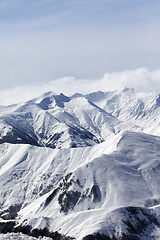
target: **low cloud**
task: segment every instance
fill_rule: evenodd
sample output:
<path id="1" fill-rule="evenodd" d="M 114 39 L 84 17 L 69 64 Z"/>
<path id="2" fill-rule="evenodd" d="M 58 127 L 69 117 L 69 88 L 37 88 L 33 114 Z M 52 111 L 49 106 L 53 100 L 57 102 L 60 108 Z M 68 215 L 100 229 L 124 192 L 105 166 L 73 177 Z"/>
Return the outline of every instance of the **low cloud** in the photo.
<path id="1" fill-rule="evenodd" d="M 138 91 L 153 92 L 160 92 L 160 69 L 152 71 L 146 68 L 139 68 L 139 69 L 123 71 L 119 72 L 111 72 L 105 73 L 103 77 L 99 79 L 77 79 L 73 77 L 66 77 L 59 79 L 57 79 L 47 83 L 34 86 L 26 86 L 16 87 L 11 89 L 1 90 L 0 93 L 0 105 L 7 105 L 16 103 L 26 101 L 38 96 L 47 91 L 52 91 L 56 94 L 61 93 L 61 92 L 67 95 L 71 95 L 77 92 L 85 94 L 86 93 L 97 91 L 108 91 L 118 89 L 122 89 L 125 87 L 133 88 Z"/>

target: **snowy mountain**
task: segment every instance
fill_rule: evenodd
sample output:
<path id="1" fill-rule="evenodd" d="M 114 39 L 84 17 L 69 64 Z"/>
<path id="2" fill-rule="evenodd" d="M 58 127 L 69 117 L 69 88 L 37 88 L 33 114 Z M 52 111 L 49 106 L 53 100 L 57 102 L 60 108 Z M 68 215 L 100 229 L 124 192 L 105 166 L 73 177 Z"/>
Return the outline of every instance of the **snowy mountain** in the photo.
<path id="1" fill-rule="evenodd" d="M 115 239 L 119 240 L 132 239 L 141 240 L 160 239 L 160 193 L 159 189 L 160 181 L 160 137 L 159 122 L 160 98 L 158 93 L 140 93 L 126 87 L 123 91 L 97 92 L 85 95 L 75 94 L 69 97 L 62 94 L 58 95 L 51 92 L 46 93 L 41 96 L 24 103 L 0 107 L 0 213 L 0 230 L 2 239 L 25 239 L 27 233 L 31 238 L 42 236 L 46 239 L 75 239 L 79 240 L 102 239 Z"/>

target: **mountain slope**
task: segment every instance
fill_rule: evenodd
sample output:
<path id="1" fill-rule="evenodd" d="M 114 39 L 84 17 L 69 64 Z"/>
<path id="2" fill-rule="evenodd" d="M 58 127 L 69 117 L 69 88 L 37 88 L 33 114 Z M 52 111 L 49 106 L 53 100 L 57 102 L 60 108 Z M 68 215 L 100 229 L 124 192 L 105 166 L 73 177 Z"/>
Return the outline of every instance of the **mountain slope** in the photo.
<path id="1" fill-rule="evenodd" d="M 132 232 L 133 236 L 138 236 L 138 227 L 144 220 L 146 228 L 140 230 L 143 235 L 141 239 L 150 239 L 155 230 L 159 227 L 159 221 L 158 217 L 159 209 L 157 206 L 160 202 L 160 195 L 158 189 L 160 182 L 159 178 L 160 154 L 160 138 L 138 133 L 127 132 L 122 134 L 110 143 L 103 143 L 94 147 L 77 149 L 59 150 L 45 149 L 37 147 L 31 147 L 28 145 L 20 145 L 1 144 L 1 152 L 3 152 L 3 156 L 0 174 L 0 183 L 2 184 L 1 205 L 1 217 L 6 219 L 11 217 L 13 218 L 18 213 L 22 225 L 27 222 L 34 228 L 43 228 L 47 226 L 51 231 L 59 231 L 64 234 L 81 239 L 86 235 L 98 232 L 109 236 L 118 238 L 122 237 L 122 233 L 128 235 L 130 234 L 134 225 L 135 229 L 135 233 Z M 148 229 L 152 221 L 152 226 Z"/>
<path id="2" fill-rule="evenodd" d="M 134 124 L 139 126 L 143 132 L 160 136 L 159 120 L 160 98 L 160 94 L 158 93 L 149 93 L 137 92 L 133 89 L 125 88 L 125 89 L 121 91 L 103 92 L 96 92 L 85 96 L 89 101 L 93 101 L 96 105 L 100 107 L 120 120 Z"/>
<path id="3" fill-rule="evenodd" d="M 75 97 L 70 98 L 62 94 L 56 95 L 50 92 L 49 93 L 20 105 L 15 105 L 7 110 L 7 108 L 2 108 L 0 116 L 0 143 L 6 142 L 13 143 L 20 143 L 29 144 L 37 146 L 44 146 L 52 148 L 59 148 L 80 147 L 91 146 L 106 140 L 110 135 L 114 135 L 123 129 L 136 129 L 136 125 L 127 124 L 119 120 L 96 105 L 85 98 L 85 96 Z"/>
<path id="4" fill-rule="evenodd" d="M 11 230 L 31 234 L 43 234 L 56 240 L 55 235 L 61 239 L 67 239 L 67 235 L 78 240 L 103 239 L 117 239 L 158 240 L 160 232 L 160 194 L 159 190 L 160 180 L 160 158 L 159 115 L 159 105 L 158 94 L 137 93 L 132 89 L 126 89 L 122 91 L 104 92 L 98 92 L 86 95 L 78 94 L 68 97 L 62 94 L 56 95 L 50 92 L 24 103 L 6 107 L 1 107 L 0 121 L 0 232 L 3 228 L 2 225 L 7 224 L 14 225 Z M 147 132 L 155 135 L 147 134 Z"/>

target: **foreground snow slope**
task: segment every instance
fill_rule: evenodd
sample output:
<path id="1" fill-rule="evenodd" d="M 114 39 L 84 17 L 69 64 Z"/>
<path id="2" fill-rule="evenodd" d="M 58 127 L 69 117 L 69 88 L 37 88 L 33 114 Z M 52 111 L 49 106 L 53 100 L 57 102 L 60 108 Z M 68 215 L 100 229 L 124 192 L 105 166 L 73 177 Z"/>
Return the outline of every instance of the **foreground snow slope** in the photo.
<path id="1" fill-rule="evenodd" d="M 159 239 L 160 227 L 160 193 L 159 189 L 160 183 L 160 164 L 159 95 L 154 93 L 148 94 L 136 92 L 132 89 L 126 89 L 122 91 L 98 92 L 86 95 L 78 94 L 68 97 L 62 94 L 56 95 L 51 92 L 45 94 L 28 102 L 6 107 L 0 107 L 0 215 L 0 227 L 9 220 L 16 221 L 16 226 L 20 228 L 27 225 L 33 230 L 40 229 L 46 229 L 51 233 L 56 231 L 64 235 L 73 237 L 79 240 L 100 239 L 100 235 L 92 235 L 97 233 L 106 235 L 110 239 L 139 239 L 144 240 Z M 18 235 L 11 233 L 13 237 Z"/>
<path id="2" fill-rule="evenodd" d="M 6 234 L 0 234 L 0 240 L 5 240 L 3 239 L 8 240 L 37 240 L 37 239 L 37 238 L 22 234 L 23 233 L 8 233 Z M 39 237 L 38 239 L 40 240 L 51 240 L 51 238 L 45 237 Z"/>
<path id="3" fill-rule="evenodd" d="M 1 187 L 1 210 L 2 208 L 1 217 L 5 218 L 12 217 L 17 213 L 22 225 L 26 222 L 34 228 L 43 228 L 47 227 L 51 231 L 58 231 L 64 234 L 80 239 L 89 234 L 97 232 L 104 233 L 109 236 L 121 237 L 122 233 L 131 234 L 128 223 L 135 225 L 135 235 L 138 234 L 138 227 L 139 221 L 145 222 L 145 226 L 142 230 L 143 235 L 142 239 L 151 239 L 151 237 L 159 226 L 159 213 L 160 195 L 159 190 L 160 180 L 159 175 L 160 167 L 160 138 L 142 133 L 130 132 L 125 132 L 120 134 L 109 142 L 105 142 L 92 147 L 73 149 L 57 150 L 35 147 L 27 145 L 21 145 L 1 144 L 0 149 L 2 158 L 1 163 L 0 179 Z"/>

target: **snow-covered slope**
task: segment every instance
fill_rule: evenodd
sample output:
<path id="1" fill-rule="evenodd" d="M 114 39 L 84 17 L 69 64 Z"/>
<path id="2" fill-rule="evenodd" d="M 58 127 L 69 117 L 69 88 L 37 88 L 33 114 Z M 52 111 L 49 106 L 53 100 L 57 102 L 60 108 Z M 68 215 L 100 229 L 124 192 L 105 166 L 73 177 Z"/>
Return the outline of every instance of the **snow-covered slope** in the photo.
<path id="1" fill-rule="evenodd" d="M 11 230 L 10 221 L 14 221 L 13 231 L 19 231 L 36 236 L 42 233 L 54 239 L 66 239 L 68 235 L 78 240 L 99 239 L 139 239 L 144 240 L 159 239 L 160 229 L 160 193 L 159 189 L 160 181 L 160 141 L 158 125 L 158 94 L 147 94 L 137 93 L 132 89 L 125 89 L 120 92 L 116 91 L 107 93 L 99 92 L 86 95 L 76 94 L 71 97 L 64 96 L 63 94 L 55 95 L 51 92 L 25 103 L 1 108 L 0 121 L 1 136 L 0 153 L 0 229 L 3 234 L 5 223 Z M 146 133 L 151 131 L 151 124 L 154 136 Z M 144 107 L 140 110 L 140 100 Z"/>
<path id="2" fill-rule="evenodd" d="M 113 136 L 123 129 L 137 129 L 138 127 L 133 124 L 128 124 L 116 118 L 90 101 L 84 96 L 80 95 L 71 97 L 64 96 L 63 94 L 55 95 L 51 92 L 50 92 L 40 97 L 27 102 L 23 104 L 6 107 L 1 107 L 0 120 L 0 143 L 6 142 L 13 143 L 20 143 L 29 144 L 37 146 L 44 146 L 52 148 L 61 148 L 80 147 L 91 146 L 106 140 L 111 135 Z"/>
<path id="3" fill-rule="evenodd" d="M 3 239 L 8 240 L 37 240 L 37 238 L 33 237 L 20 233 L 9 233 L 5 234 L 0 234 L 0 240 L 5 240 Z M 38 237 L 39 240 L 52 240 L 51 238 L 45 237 Z"/>
<path id="4" fill-rule="evenodd" d="M 141 131 L 151 134 L 157 135 L 160 136 L 160 127 L 159 129 L 160 123 L 159 119 L 160 101 L 160 94 L 158 93 L 149 93 L 137 92 L 133 89 L 126 88 L 122 91 L 102 92 L 97 92 L 84 96 L 90 101 L 91 101 L 100 107 L 120 120 L 134 124 L 139 126 L 142 128 Z"/>

